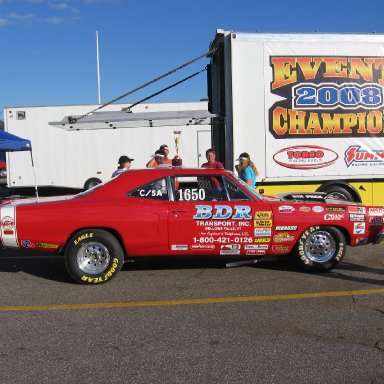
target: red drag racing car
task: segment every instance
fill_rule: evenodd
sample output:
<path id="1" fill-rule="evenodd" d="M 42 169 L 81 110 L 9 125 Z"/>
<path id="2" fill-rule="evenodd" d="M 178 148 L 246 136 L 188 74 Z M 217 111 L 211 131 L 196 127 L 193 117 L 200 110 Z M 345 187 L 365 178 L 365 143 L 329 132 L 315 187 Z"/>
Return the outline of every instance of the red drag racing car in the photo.
<path id="1" fill-rule="evenodd" d="M 337 200 L 326 200 L 323 193 L 291 193 L 269 198 L 259 195 L 228 170 L 192 169 L 176 167 L 127 171 L 106 183 L 78 195 L 58 198 L 15 201 L 1 205 L 1 242 L 6 247 L 33 248 L 64 254 L 69 273 L 78 283 L 97 284 L 106 282 L 113 278 L 121 268 L 125 260 L 143 256 L 218 256 L 223 255 L 233 257 L 236 261 L 261 258 L 267 255 L 292 256 L 302 268 L 311 271 L 327 271 L 335 267 L 343 258 L 348 244 L 352 246 L 380 242 L 384 236 L 383 222 L 384 210 L 382 206 L 375 207 Z"/>

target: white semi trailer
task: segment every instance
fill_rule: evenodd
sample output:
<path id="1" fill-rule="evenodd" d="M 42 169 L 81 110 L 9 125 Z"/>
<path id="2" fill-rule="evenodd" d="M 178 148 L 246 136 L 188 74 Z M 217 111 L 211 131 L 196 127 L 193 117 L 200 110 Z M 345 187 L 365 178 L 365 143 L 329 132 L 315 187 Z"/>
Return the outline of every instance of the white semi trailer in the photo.
<path id="1" fill-rule="evenodd" d="M 127 114 L 136 118 L 129 124 L 119 125 L 109 121 L 107 130 L 92 123 L 87 129 L 69 131 L 50 124 L 56 121 L 59 125 L 64 116 L 81 116 L 97 108 L 97 105 L 82 105 L 27 107 L 6 107 L 4 113 L 5 130 L 10 133 L 31 140 L 36 182 L 39 187 L 60 187 L 86 189 L 93 185 L 110 179 L 112 172 L 116 169 L 118 158 L 123 154 L 135 159 L 131 168 L 144 168 L 150 157 L 161 144 L 167 144 L 170 149 L 170 157 L 175 156 L 175 131 L 180 131 L 180 154 L 184 165 L 198 167 L 205 161 L 205 150 L 211 146 L 211 134 L 210 119 L 194 119 L 194 111 L 207 111 L 207 100 L 197 102 L 171 103 L 153 103 L 141 104 L 135 107 L 135 113 Z M 7 154 L 7 187 L 33 187 L 35 182 L 29 153 L 11 153 Z M 103 113 L 108 115 L 108 111 L 120 111 L 129 105 L 115 104 L 103 108 Z M 166 119 L 170 112 L 174 115 L 179 115 L 179 119 Z"/>

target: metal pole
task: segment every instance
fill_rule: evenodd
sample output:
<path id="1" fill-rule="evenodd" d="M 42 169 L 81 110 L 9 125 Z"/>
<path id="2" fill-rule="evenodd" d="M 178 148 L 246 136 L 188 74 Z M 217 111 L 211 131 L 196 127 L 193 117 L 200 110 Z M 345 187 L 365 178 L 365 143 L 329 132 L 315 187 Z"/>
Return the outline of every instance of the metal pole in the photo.
<path id="1" fill-rule="evenodd" d="M 99 53 L 99 48 L 98 35 L 98 31 L 96 31 L 96 44 L 97 62 L 97 69 L 98 87 L 98 104 L 101 105 L 101 101 L 100 84 L 100 70 Z"/>

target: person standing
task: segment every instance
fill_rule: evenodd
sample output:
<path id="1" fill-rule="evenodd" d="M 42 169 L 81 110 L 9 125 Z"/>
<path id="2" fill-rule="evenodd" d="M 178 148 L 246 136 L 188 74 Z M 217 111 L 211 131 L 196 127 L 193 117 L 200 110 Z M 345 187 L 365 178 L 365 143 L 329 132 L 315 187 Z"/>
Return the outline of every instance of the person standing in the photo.
<path id="1" fill-rule="evenodd" d="M 202 164 L 201 166 L 202 168 L 217 169 L 224 169 L 224 167 L 222 163 L 218 161 L 216 161 L 216 153 L 214 149 L 211 148 L 206 151 L 206 156 L 207 162 Z"/>
<path id="2" fill-rule="evenodd" d="M 156 163 L 156 167 L 169 167 L 173 164 L 172 163 L 171 161 L 170 163 L 166 153 L 163 149 L 160 149 L 155 152 L 154 157 Z"/>
<path id="3" fill-rule="evenodd" d="M 167 145 L 166 144 L 162 144 L 156 152 L 147 163 L 146 166 L 148 168 L 153 168 L 158 166 L 159 164 L 156 159 L 156 153 L 160 152 L 159 153 L 165 156 L 166 158 L 166 163 L 172 165 L 172 159 L 168 159 L 169 149 Z M 163 151 L 161 152 L 158 151 Z"/>
<path id="4" fill-rule="evenodd" d="M 113 173 L 111 177 L 113 178 L 119 175 L 123 172 L 129 170 L 131 167 L 131 162 L 135 160 L 133 159 L 132 159 L 125 155 L 122 156 L 121 155 L 118 161 L 118 167 Z"/>
<path id="5" fill-rule="evenodd" d="M 243 152 L 245 153 L 240 154 L 239 158 L 235 160 L 240 162 L 239 163 L 236 167 L 237 172 L 239 177 L 249 185 L 253 188 L 255 188 L 256 184 L 256 177 L 258 173 L 257 169 L 250 157 L 249 153 Z"/>

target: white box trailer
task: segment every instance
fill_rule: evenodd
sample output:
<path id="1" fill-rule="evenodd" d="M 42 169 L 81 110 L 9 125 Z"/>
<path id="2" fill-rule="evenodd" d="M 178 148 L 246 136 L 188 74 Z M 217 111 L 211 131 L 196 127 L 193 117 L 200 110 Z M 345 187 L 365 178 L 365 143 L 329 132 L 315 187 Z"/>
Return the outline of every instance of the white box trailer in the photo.
<path id="1" fill-rule="evenodd" d="M 210 120 L 193 118 L 194 111 L 207 111 L 207 100 L 197 102 L 171 103 L 150 103 L 137 105 L 132 115 L 141 117 L 127 128 L 126 124 L 112 126 L 108 124 L 109 129 L 100 129 L 92 122 L 87 129 L 68 131 L 49 124 L 56 121 L 59 126 L 64 116 L 83 115 L 99 107 L 94 105 L 45 106 L 39 107 L 9 107 L 4 109 L 4 119 L 6 131 L 31 141 L 37 185 L 41 187 L 61 187 L 86 189 L 95 182 L 102 182 L 111 178 L 112 171 L 116 170 L 118 158 L 123 154 L 135 159 L 131 168 L 144 168 L 150 157 L 161 144 L 167 144 L 170 149 L 170 157 L 175 156 L 174 131 L 180 131 L 180 155 L 185 166 L 199 167 L 205 160 L 205 150 L 211 146 L 211 133 Z M 34 187 L 34 180 L 29 153 L 11 153 L 7 154 L 7 187 Z M 170 115 L 169 111 L 182 117 L 172 120 L 162 119 L 160 124 L 153 123 L 149 116 Z M 120 111 L 130 104 L 115 104 L 104 107 L 102 111 Z"/>
<path id="2" fill-rule="evenodd" d="M 371 204 L 384 205 L 384 130 L 383 126 L 384 98 L 384 35 L 372 34 L 293 34 L 241 33 L 219 30 L 211 44 L 211 62 L 209 66 L 209 111 L 222 117 L 213 121 L 212 132 L 213 146 L 218 152 L 218 156 L 229 169 L 233 169 L 235 159 L 243 152 L 248 152 L 259 169 L 258 188 L 268 195 L 289 190 L 296 191 L 322 191 L 342 197 Z"/>

